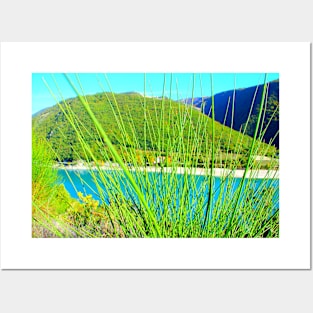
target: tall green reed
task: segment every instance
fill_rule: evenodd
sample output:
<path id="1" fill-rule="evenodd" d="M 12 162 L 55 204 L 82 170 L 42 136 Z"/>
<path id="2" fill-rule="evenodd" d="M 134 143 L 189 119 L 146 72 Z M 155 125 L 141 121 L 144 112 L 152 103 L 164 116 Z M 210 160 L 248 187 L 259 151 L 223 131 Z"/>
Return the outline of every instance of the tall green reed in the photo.
<path id="1" fill-rule="evenodd" d="M 251 144 L 242 180 L 236 188 L 234 173 L 228 171 L 222 176 L 219 188 L 215 187 L 214 168 L 218 159 L 232 159 L 230 163 L 218 164 L 233 170 L 237 169 L 244 139 L 242 135 L 230 129 L 227 148 L 222 151 L 222 135 L 227 126 L 221 125 L 216 129 L 214 110 L 213 75 L 211 75 L 212 105 L 212 119 L 196 111 L 191 105 L 175 104 L 171 100 L 166 103 L 165 91 L 167 82 L 164 74 L 163 93 L 160 105 L 156 99 L 152 99 L 153 104 L 149 104 L 146 95 L 146 80 L 144 76 L 144 97 L 138 96 L 138 101 L 144 121 L 143 136 L 134 123 L 131 109 L 123 103 L 123 111 L 106 76 L 104 76 L 111 92 L 105 94 L 111 112 L 121 135 L 118 139 L 118 144 L 114 145 L 103 126 L 98 120 L 84 94 L 78 75 L 76 76 L 77 86 L 66 73 L 66 79 L 77 95 L 97 132 L 91 133 L 62 96 L 62 92 L 58 89 L 62 99 L 58 106 L 74 130 L 83 149 L 85 158 L 102 204 L 97 206 L 97 216 L 102 216 L 102 228 L 97 226 L 91 218 L 87 228 L 73 223 L 73 213 L 70 220 L 62 221 L 64 229 L 74 229 L 75 236 L 92 237 L 199 237 L 262 237 L 266 236 L 277 237 L 279 233 L 278 211 L 273 195 L 278 192 L 278 187 L 273 184 L 267 185 L 266 180 L 254 191 L 253 180 L 247 178 L 250 170 L 260 171 L 260 164 L 252 161 L 253 154 L 266 154 L 269 147 L 260 143 L 267 127 L 261 119 L 266 101 L 266 76 L 264 81 L 262 97 L 256 128 Z M 107 148 L 102 151 L 102 161 L 111 165 L 111 169 L 102 169 L 99 162 L 83 132 L 89 132 L 99 148 L 105 144 Z M 199 186 L 199 176 L 195 175 L 200 164 L 205 181 Z M 235 149 L 230 150 L 231 141 L 236 134 L 237 138 Z M 235 101 L 233 96 L 232 107 L 232 124 Z M 196 80 L 193 76 L 192 99 Z M 46 84 L 52 96 L 57 99 L 50 87 Z M 148 161 L 149 157 L 154 161 L 153 168 Z M 172 94 L 172 75 L 170 81 L 170 93 Z M 87 200 L 85 211 L 91 208 Z M 150 170 L 160 174 L 151 175 Z M 268 169 L 274 169 L 275 165 L 270 165 Z M 118 164 L 117 168 L 112 166 L 114 162 Z M 95 165 L 96 171 L 90 165 Z M 131 167 L 126 165 L 131 162 Z"/>

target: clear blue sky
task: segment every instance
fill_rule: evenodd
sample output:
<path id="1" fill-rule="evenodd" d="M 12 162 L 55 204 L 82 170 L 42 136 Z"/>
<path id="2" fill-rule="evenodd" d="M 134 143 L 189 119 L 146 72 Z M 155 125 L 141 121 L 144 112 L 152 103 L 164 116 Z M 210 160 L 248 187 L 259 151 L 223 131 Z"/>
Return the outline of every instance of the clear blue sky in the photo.
<path id="1" fill-rule="evenodd" d="M 45 85 L 43 79 L 46 81 L 57 97 L 58 101 L 62 99 L 59 94 L 58 89 L 60 90 L 64 99 L 77 96 L 65 78 L 63 74 L 57 73 L 32 73 L 32 114 L 57 103 Z M 235 85 L 234 82 L 236 78 L 236 89 L 258 85 L 264 81 L 264 74 L 260 73 L 213 73 L 213 90 L 214 94 L 229 90 L 233 90 Z M 107 76 L 113 91 L 119 93 L 132 91 L 144 93 L 144 73 L 108 73 Z M 193 73 L 173 73 L 172 78 L 172 89 L 171 98 L 175 100 L 190 97 L 192 96 Z M 78 75 L 85 94 L 93 94 L 104 91 L 110 91 L 109 87 L 104 74 L 88 73 L 82 73 Z M 163 91 L 164 81 L 164 74 L 158 73 L 146 73 L 146 96 L 161 96 Z M 207 73 L 197 73 L 195 77 L 194 97 L 211 96 L 211 75 Z M 165 74 L 166 81 L 165 86 L 165 96 L 170 96 L 170 82 L 171 74 Z M 267 81 L 271 81 L 279 78 L 279 74 L 275 73 L 270 73 L 268 77 Z M 68 74 L 74 83 L 79 87 L 75 74 Z"/>

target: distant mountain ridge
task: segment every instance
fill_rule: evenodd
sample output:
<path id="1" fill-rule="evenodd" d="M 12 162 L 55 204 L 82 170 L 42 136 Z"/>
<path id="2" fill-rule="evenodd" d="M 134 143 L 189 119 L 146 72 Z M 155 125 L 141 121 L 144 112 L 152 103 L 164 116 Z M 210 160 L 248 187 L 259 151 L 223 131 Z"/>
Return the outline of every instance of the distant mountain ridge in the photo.
<path id="1" fill-rule="evenodd" d="M 246 125 L 246 133 L 252 137 L 254 134 L 263 89 L 263 85 L 258 85 L 252 87 L 244 88 L 222 92 L 214 95 L 215 120 L 223 124 L 225 121 L 225 125 L 238 131 L 243 130 Z M 272 140 L 272 144 L 279 148 L 279 137 L 278 133 L 279 127 L 279 80 L 275 80 L 268 83 L 267 102 L 265 110 L 263 128 L 265 130 L 264 139 L 265 143 L 270 143 Z M 199 97 L 194 99 L 188 98 L 181 101 L 187 104 L 191 104 L 208 116 L 212 117 L 211 111 L 212 101 L 212 97 Z M 252 103 L 253 103 L 250 120 L 247 122 Z M 234 113 L 233 110 L 233 101 L 234 103 Z"/>

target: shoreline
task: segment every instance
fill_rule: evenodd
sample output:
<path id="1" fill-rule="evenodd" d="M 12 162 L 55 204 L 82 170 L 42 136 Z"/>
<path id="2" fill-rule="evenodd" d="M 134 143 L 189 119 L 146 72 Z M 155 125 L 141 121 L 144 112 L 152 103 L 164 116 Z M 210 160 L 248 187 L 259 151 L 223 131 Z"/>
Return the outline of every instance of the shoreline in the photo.
<path id="1" fill-rule="evenodd" d="M 272 170 L 261 169 L 257 170 L 248 170 L 246 178 L 265 179 L 263 178 L 275 179 L 279 179 L 279 170 Z M 234 170 L 219 168 L 213 168 L 213 176 L 218 177 L 225 177 L 229 175 L 236 178 L 242 178 L 244 174 L 245 169 L 238 169 Z M 177 174 L 183 174 L 187 171 L 190 175 L 204 176 L 209 175 L 212 169 L 198 168 L 193 168 L 177 167 L 175 169 Z M 128 170 L 133 171 L 160 172 L 171 173 L 173 169 L 172 167 L 167 167 L 145 166 L 136 167 L 130 166 Z M 81 164 L 75 165 L 68 165 L 64 166 L 56 165 L 53 167 L 57 169 L 70 170 L 75 170 L 79 171 L 82 170 L 94 170 L 98 169 L 96 166 L 88 166 Z M 114 163 L 113 164 L 107 165 L 99 166 L 99 169 L 103 170 L 123 170 L 118 164 Z"/>

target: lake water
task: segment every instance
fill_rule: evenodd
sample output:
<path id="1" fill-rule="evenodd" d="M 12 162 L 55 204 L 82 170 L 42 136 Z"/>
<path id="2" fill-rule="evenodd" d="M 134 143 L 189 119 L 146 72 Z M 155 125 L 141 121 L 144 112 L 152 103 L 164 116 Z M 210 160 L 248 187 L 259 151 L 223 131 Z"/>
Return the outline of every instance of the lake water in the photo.
<path id="1" fill-rule="evenodd" d="M 140 186 L 143 193 L 148 198 L 148 202 L 161 203 L 163 198 L 170 198 L 166 195 L 171 194 L 171 203 L 177 207 L 181 205 L 182 198 L 189 199 L 189 204 L 196 207 L 199 202 L 206 203 L 209 192 L 209 180 L 206 176 L 202 176 L 164 173 L 149 172 L 144 175 L 140 175 L 133 172 L 133 176 Z M 85 195 L 92 195 L 93 198 L 102 202 L 110 203 L 110 199 L 111 195 L 121 190 L 126 197 L 134 201 L 138 200 L 122 171 L 103 171 L 102 181 L 100 175 L 97 171 L 90 172 L 86 170 L 58 170 L 59 178 L 59 183 L 63 184 L 72 197 L 78 199 L 77 192 L 81 192 Z M 250 192 L 249 197 L 259 197 L 262 190 L 266 191 L 270 187 L 273 191 L 270 199 L 274 204 L 275 209 L 279 208 L 279 191 L 279 179 L 246 179 L 244 184 Z M 222 179 L 218 177 L 214 177 L 213 190 L 213 202 L 219 201 L 230 200 L 240 185 L 241 178 Z"/>

